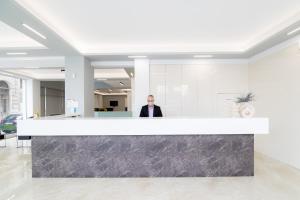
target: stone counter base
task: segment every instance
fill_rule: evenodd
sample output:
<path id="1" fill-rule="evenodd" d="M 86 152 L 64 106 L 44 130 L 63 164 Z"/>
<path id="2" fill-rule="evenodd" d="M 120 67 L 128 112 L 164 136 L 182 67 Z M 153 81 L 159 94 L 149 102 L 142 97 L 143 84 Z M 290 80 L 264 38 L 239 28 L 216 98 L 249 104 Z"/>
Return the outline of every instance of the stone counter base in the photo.
<path id="1" fill-rule="evenodd" d="M 254 137 L 252 134 L 246 135 L 234 135 L 172 135 L 166 136 L 162 135 L 136 136 L 34 136 L 32 139 L 32 176 L 35 177 L 210 177 L 233 176 L 254 176 Z"/>

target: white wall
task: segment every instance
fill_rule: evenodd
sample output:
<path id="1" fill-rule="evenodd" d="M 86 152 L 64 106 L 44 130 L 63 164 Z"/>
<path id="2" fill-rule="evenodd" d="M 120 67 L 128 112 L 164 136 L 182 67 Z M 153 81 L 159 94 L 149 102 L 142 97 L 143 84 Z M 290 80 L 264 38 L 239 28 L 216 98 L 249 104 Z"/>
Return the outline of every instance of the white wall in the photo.
<path id="1" fill-rule="evenodd" d="M 256 136 L 255 139 L 256 150 L 276 159 L 294 166 L 300 169 L 300 159 L 299 155 L 300 149 L 300 125 L 299 121 L 300 105 L 300 52 L 297 44 L 293 44 L 293 45 L 253 62 L 249 66 L 249 76 L 250 90 L 253 91 L 256 96 L 255 106 L 257 111 L 257 116 L 266 117 L 270 117 L 270 135 Z"/>
<path id="2" fill-rule="evenodd" d="M 149 94 L 149 66 L 150 64 L 148 59 L 135 59 L 135 74 L 133 83 L 132 88 L 134 92 L 133 99 L 132 103 L 133 103 L 132 109 L 133 111 L 133 116 L 139 116 L 140 110 L 142 106 L 146 104 L 147 97 Z"/>
<path id="3" fill-rule="evenodd" d="M 40 81 L 32 79 L 27 79 L 29 80 L 26 80 L 26 117 L 31 117 L 35 114 L 33 113 L 37 113 L 41 114 L 40 94 Z"/>
<path id="4" fill-rule="evenodd" d="M 232 116 L 231 108 L 232 108 L 234 99 L 241 94 L 248 92 L 248 67 L 247 63 L 231 62 L 233 63 L 215 63 L 211 62 L 206 64 L 162 64 L 164 65 L 154 64 L 150 66 L 150 93 L 155 96 L 155 103 L 160 106 L 161 106 L 164 116 L 186 116 L 209 117 L 213 117 L 217 116 L 222 117 L 228 117 Z"/>

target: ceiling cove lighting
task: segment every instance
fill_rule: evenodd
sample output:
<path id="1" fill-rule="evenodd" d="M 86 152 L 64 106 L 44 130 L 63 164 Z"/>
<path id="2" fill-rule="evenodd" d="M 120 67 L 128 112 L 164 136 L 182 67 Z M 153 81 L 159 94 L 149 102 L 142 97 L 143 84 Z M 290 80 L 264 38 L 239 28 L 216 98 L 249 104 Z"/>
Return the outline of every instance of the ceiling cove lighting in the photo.
<path id="1" fill-rule="evenodd" d="M 122 82 L 120 82 L 120 85 L 124 86 L 125 84 Z"/>
<path id="2" fill-rule="evenodd" d="M 134 58 L 132 59 L 139 58 L 147 58 L 147 56 L 141 55 L 137 56 L 128 56 L 128 58 Z"/>
<path id="3" fill-rule="evenodd" d="M 40 37 L 44 39 L 47 39 L 47 37 L 40 33 L 39 32 L 28 25 L 24 23 L 22 25 L 26 28 Z"/>
<path id="4" fill-rule="evenodd" d="M 27 55 L 27 53 L 25 52 L 7 52 L 6 55 Z"/>
<path id="5" fill-rule="evenodd" d="M 194 58 L 212 58 L 214 56 L 212 55 L 194 55 Z"/>
<path id="6" fill-rule="evenodd" d="M 300 27 L 297 28 L 287 33 L 288 36 L 300 31 Z"/>

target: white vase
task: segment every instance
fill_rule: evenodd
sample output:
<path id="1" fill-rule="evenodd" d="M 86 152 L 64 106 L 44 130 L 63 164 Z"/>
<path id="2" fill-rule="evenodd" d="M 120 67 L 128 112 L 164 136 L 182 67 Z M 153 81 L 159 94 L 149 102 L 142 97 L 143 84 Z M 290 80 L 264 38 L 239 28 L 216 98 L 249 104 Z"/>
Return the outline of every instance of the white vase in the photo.
<path id="1" fill-rule="evenodd" d="M 243 102 L 245 103 L 240 103 L 239 106 L 239 111 L 240 117 L 245 118 L 249 118 L 253 117 L 255 113 L 255 109 L 253 105 L 252 104 L 248 102 Z"/>

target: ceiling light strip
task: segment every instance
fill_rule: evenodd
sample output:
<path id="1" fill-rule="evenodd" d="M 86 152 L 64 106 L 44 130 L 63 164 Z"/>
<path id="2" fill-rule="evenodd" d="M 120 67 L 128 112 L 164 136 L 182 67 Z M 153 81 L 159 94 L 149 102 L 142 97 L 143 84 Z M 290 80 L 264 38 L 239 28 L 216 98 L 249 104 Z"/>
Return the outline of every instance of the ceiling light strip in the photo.
<path id="1" fill-rule="evenodd" d="M 37 35 L 43 39 L 47 39 L 47 37 L 42 34 L 30 26 L 24 23 L 22 25 L 29 30 Z"/>
<path id="2" fill-rule="evenodd" d="M 147 58 L 147 56 L 143 55 L 137 55 L 135 56 L 128 56 L 128 58 L 134 58 L 132 59 L 139 58 Z"/>
<path id="3" fill-rule="evenodd" d="M 214 56 L 212 55 L 194 55 L 194 58 L 212 58 Z"/>
<path id="4" fill-rule="evenodd" d="M 300 27 L 299 27 L 295 29 L 294 30 L 287 33 L 287 35 L 291 35 L 295 33 L 300 31 Z"/>
<path id="5" fill-rule="evenodd" d="M 7 52 L 6 55 L 27 55 L 27 53 L 25 52 Z"/>

